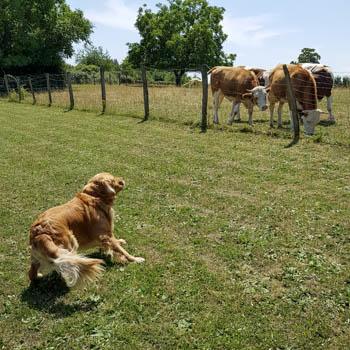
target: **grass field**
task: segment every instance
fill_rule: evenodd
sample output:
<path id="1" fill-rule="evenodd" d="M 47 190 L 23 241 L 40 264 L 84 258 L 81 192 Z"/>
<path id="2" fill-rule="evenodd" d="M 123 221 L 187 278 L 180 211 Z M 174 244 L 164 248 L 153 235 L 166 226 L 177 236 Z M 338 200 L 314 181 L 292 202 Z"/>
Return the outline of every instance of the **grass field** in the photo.
<path id="1" fill-rule="evenodd" d="M 0 101 L 1 192 L 0 203 L 0 225 L 1 229 L 0 264 L 0 349 L 281 349 L 347 349 L 350 341 L 350 237 L 350 152 L 346 126 L 346 105 L 334 110 L 340 122 L 327 128 L 319 127 L 315 138 L 302 139 L 299 145 L 285 150 L 289 132 L 277 130 L 275 135 L 269 136 L 266 123 L 258 123 L 253 132 L 247 132 L 246 124 L 236 124 L 229 133 L 214 128 L 203 134 L 181 123 L 165 123 L 153 120 L 144 124 L 133 118 L 77 111 L 65 112 L 61 109 Z M 127 187 L 116 201 L 116 234 L 127 240 L 130 252 L 146 258 L 145 264 L 124 267 L 108 264 L 101 280 L 88 288 L 68 291 L 56 275 L 46 278 L 36 286 L 29 286 L 27 275 L 29 259 L 28 248 L 28 228 L 37 214 L 50 207 L 65 202 L 81 189 L 87 179 L 102 170 L 125 177 Z"/>

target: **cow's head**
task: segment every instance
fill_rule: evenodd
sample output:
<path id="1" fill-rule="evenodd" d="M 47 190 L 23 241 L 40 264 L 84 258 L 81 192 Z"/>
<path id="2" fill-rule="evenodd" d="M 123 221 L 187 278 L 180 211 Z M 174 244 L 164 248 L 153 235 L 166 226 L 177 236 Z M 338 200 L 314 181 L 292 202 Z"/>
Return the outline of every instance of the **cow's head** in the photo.
<path id="1" fill-rule="evenodd" d="M 315 130 L 315 126 L 319 123 L 321 114 L 325 114 L 320 109 L 317 109 L 313 110 L 303 110 L 301 119 L 302 118 L 304 126 L 304 131 L 306 135 L 313 135 Z"/>
<path id="2" fill-rule="evenodd" d="M 244 98 L 248 98 L 252 99 L 253 103 L 258 106 L 261 111 L 265 111 L 268 108 L 267 103 L 267 93 L 268 93 L 270 89 L 262 86 L 257 86 L 250 90 L 246 90 L 248 91 L 241 96 Z"/>

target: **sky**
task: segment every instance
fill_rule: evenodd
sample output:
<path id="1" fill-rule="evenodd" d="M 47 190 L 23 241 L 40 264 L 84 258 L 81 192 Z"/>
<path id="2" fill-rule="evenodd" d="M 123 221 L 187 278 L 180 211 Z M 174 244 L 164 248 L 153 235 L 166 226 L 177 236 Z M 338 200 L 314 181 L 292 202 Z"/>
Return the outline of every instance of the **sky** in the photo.
<path id="1" fill-rule="evenodd" d="M 229 36 L 224 45 L 225 53 L 237 53 L 236 65 L 245 65 L 269 69 L 280 63 L 288 63 L 292 60 L 296 60 L 302 48 L 307 47 L 315 48 L 321 56 L 321 63 L 331 66 L 334 72 L 343 73 L 350 73 L 350 48 L 349 44 L 350 32 L 349 18 L 350 10 L 350 0 L 306 0 L 302 1 L 298 0 L 209 0 L 209 4 L 226 8 L 223 23 L 223 30 Z M 94 32 L 91 37 L 92 43 L 96 46 L 101 46 L 108 51 L 111 56 L 121 61 L 127 54 L 126 42 L 139 42 L 138 32 L 134 25 L 138 8 L 144 4 L 153 9 L 156 3 L 167 1 L 165 0 L 66 0 L 72 9 L 81 9 L 87 18 L 91 20 L 94 26 Z M 77 51 L 82 45 L 76 45 Z M 74 63 L 74 59 L 70 59 L 69 63 Z"/>

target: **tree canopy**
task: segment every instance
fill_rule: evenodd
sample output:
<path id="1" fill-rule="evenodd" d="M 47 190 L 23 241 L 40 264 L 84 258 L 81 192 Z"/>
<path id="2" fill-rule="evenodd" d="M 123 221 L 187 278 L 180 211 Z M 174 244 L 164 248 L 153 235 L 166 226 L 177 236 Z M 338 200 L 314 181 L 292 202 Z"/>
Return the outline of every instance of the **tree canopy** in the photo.
<path id="1" fill-rule="evenodd" d="M 110 71 L 115 70 L 118 66 L 117 60 L 113 60 L 111 56 L 109 55 L 108 51 L 104 51 L 102 47 L 96 47 L 90 44 L 85 44 L 84 49 L 78 52 L 76 56 L 76 62 L 80 65 L 94 65 L 100 67 L 104 67 L 105 71 Z"/>
<path id="2" fill-rule="evenodd" d="M 301 51 L 300 55 L 298 57 L 298 63 L 320 63 L 321 56 L 317 53 L 315 49 L 311 48 L 303 48 Z"/>
<path id="3" fill-rule="evenodd" d="M 176 76 L 176 81 L 178 85 L 186 68 L 197 68 L 204 64 L 209 66 L 220 65 L 232 65 L 236 55 L 232 54 L 226 55 L 223 50 L 223 44 L 228 37 L 223 31 L 222 24 L 224 8 L 209 5 L 207 0 L 168 0 L 168 4 L 157 4 L 158 11 L 154 12 L 145 5 L 139 9 L 135 25 L 139 32 L 141 39 L 139 43 L 128 43 L 128 61 L 138 68 L 141 63 L 163 69 L 172 68 Z"/>
<path id="4" fill-rule="evenodd" d="M 48 72 L 57 71 L 62 67 L 63 59 L 73 56 L 73 44 L 82 41 L 87 42 L 92 31 L 92 25 L 88 20 L 84 18 L 82 11 L 78 10 L 72 11 L 64 0 L 0 0 L 0 67 L 4 72 L 16 74 L 38 72 Z"/>

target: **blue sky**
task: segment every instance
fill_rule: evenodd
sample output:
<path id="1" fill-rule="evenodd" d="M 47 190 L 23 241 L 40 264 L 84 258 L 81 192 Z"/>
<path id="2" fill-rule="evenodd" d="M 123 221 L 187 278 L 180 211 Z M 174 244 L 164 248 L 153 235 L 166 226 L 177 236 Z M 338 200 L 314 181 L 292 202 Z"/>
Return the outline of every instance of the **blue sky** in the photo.
<path id="1" fill-rule="evenodd" d="M 314 47 L 322 57 L 321 62 L 330 65 L 335 72 L 350 72 L 350 51 L 349 47 L 350 29 L 349 21 L 350 7 L 350 0 L 317 0 L 294 1 L 288 0 L 252 0 L 248 1 L 240 0 L 233 1 L 225 0 L 210 0 L 210 5 L 223 6 L 226 10 L 223 24 L 224 32 L 228 34 L 228 39 L 225 45 L 225 52 L 230 53 L 237 53 L 236 65 L 245 65 L 270 68 L 279 63 L 287 63 L 296 58 L 303 47 Z M 122 61 L 128 51 L 125 43 L 138 41 L 139 37 L 134 25 L 137 13 L 137 9 L 145 3 L 151 8 L 163 0 L 98 0 L 68 0 L 67 3 L 73 8 L 80 8 L 94 24 L 94 32 L 91 38 L 94 45 L 103 47 L 108 50 L 112 57 Z"/>

